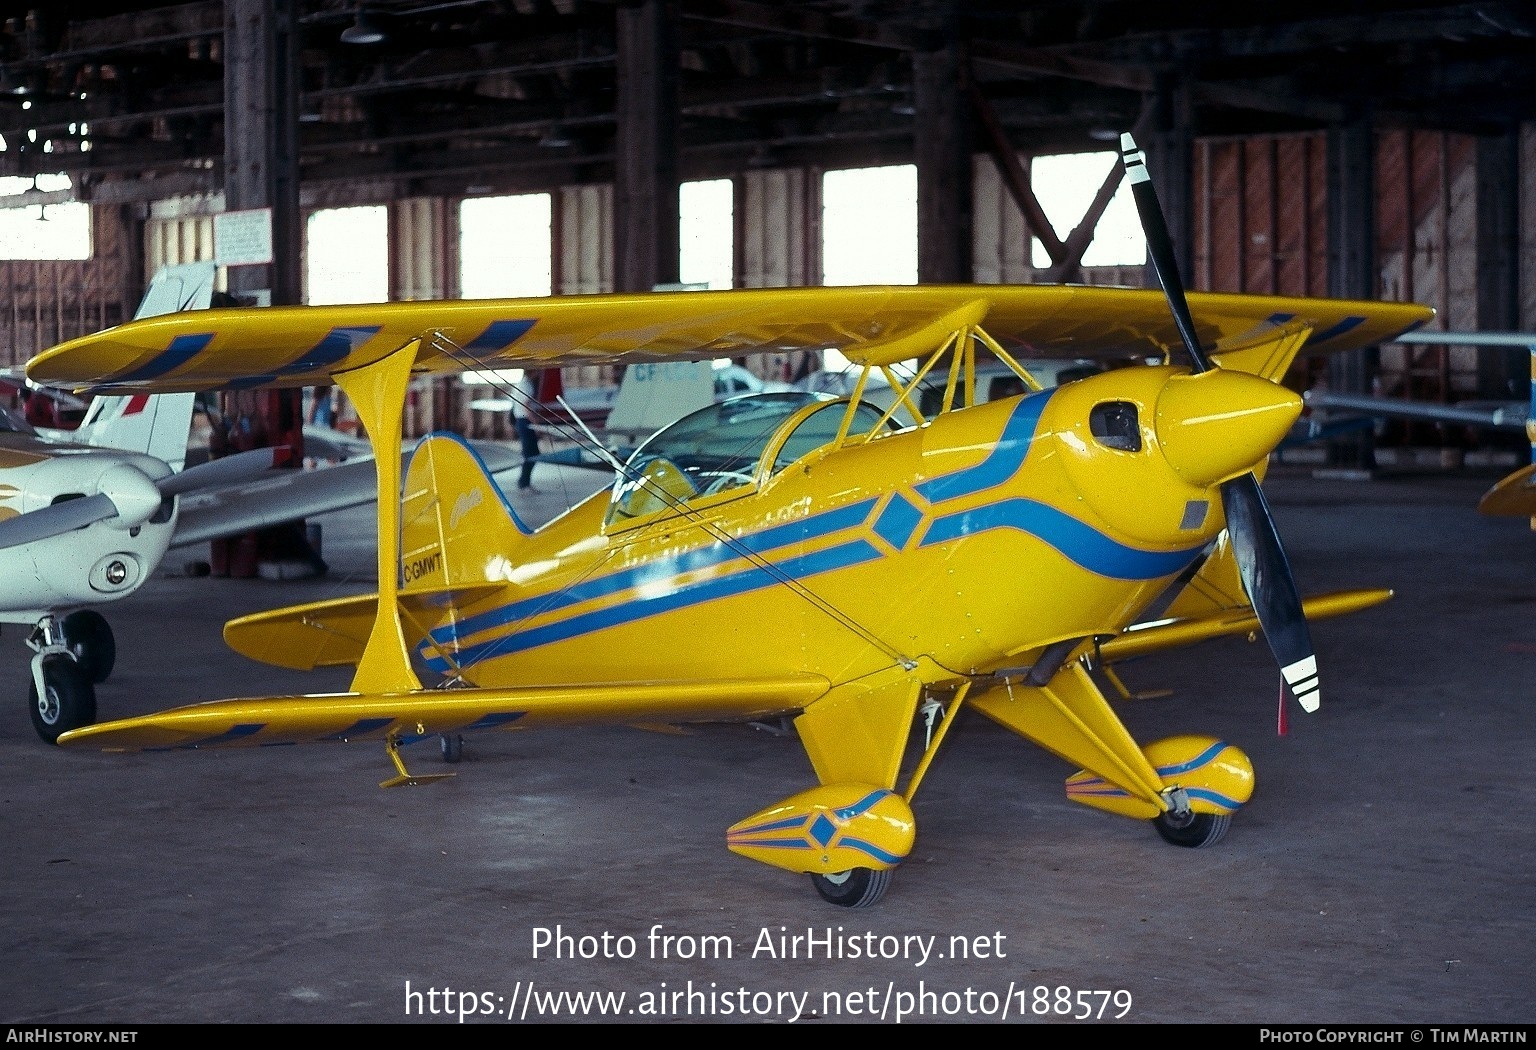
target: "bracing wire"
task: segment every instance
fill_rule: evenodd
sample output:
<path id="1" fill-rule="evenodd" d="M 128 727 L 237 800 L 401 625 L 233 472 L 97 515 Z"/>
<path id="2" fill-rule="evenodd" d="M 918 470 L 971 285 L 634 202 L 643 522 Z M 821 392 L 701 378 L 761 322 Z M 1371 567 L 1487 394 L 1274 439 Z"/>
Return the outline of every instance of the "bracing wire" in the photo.
<path id="1" fill-rule="evenodd" d="M 629 464 L 618 464 L 621 475 L 627 481 L 648 486 L 670 508 L 687 518 L 740 557 L 867 642 L 904 666 L 913 666 L 915 661 L 887 643 L 853 617 L 840 609 L 785 572 L 739 538 L 734 537 L 682 500 L 655 484 Z M 547 418 L 558 418 L 553 412 L 513 386 L 505 388 L 494 378 L 490 385 L 528 412 L 531 421 L 535 410 Z M 482 363 L 474 360 L 462 348 L 440 332 L 433 334 L 433 346 L 466 368 L 483 368 Z M 605 459 L 618 463 L 609 452 L 570 424 L 563 424 L 574 443 Z M 595 564 L 590 570 L 550 595 L 549 603 L 592 576 L 600 566 Z M 497 644 L 493 643 L 474 663 L 480 663 L 497 655 Z M 526 622 L 544 611 L 549 606 L 542 603 L 518 623 Z M 504 638 L 509 641 L 517 633 L 515 627 Z"/>

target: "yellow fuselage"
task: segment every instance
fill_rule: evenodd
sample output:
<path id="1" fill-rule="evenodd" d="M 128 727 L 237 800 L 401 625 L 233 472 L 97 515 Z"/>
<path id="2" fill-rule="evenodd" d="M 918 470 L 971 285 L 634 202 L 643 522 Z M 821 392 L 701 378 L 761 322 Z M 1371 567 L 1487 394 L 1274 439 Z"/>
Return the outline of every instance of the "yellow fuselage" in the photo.
<path id="1" fill-rule="evenodd" d="M 807 413 L 788 419 L 755 468 L 752 484 L 683 501 L 633 521 L 610 521 L 609 498 L 600 493 L 532 535 L 492 536 L 466 513 L 460 526 L 476 535 L 447 538 L 446 583 L 505 582 L 508 586 L 450 614 L 431 636 L 456 655 L 467 679 L 482 686 L 567 682 L 629 682 L 688 677 L 748 678 L 809 671 L 836 685 L 921 656 L 960 676 L 1017 664 L 1051 642 L 1112 631 L 1128 623 L 1223 527 L 1219 504 L 1207 486 L 1184 482 L 1163 458 L 1156 427 L 1158 400 L 1177 370 L 1139 367 L 940 416 L 921 427 L 823 446 L 775 470 L 775 448 Z M 1108 447 L 1090 433 L 1090 410 L 1106 400 L 1135 406 L 1141 448 L 1134 451 Z M 442 537 L 412 535 L 409 480 L 402 559 L 407 590 L 415 564 L 436 576 L 432 555 Z M 466 500 L 473 477 L 458 487 L 439 470 L 437 500 Z M 422 651 L 439 670 L 447 665 L 426 646 Z"/>

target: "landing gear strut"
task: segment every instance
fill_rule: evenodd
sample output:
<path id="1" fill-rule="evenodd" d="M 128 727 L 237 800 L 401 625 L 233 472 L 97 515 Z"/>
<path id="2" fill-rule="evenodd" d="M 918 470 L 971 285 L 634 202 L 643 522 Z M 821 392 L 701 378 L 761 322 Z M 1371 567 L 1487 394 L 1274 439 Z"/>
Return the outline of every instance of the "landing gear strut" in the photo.
<path id="1" fill-rule="evenodd" d="M 32 678 L 28 707 L 34 729 L 46 743 L 54 744 L 64 732 L 94 723 L 97 716 L 94 683 L 104 680 L 110 673 L 115 660 L 115 643 L 105 619 L 93 611 L 83 610 L 58 621 L 50 614 L 39 620 L 26 643 L 35 653 L 31 663 Z"/>

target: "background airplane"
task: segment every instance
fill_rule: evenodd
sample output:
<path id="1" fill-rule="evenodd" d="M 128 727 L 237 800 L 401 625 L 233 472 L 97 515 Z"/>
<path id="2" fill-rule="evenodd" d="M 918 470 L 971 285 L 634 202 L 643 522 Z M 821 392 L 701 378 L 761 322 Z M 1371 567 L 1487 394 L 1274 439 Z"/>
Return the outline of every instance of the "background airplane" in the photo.
<path id="1" fill-rule="evenodd" d="M 28 710 L 37 735 L 51 744 L 63 732 L 96 720 L 96 685 L 108 680 L 117 658 L 111 625 L 95 607 L 125 598 L 152 577 L 168 551 L 373 501 L 373 468 L 367 457 L 324 471 L 272 470 L 287 456 L 287 449 L 261 449 L 184 468 L 195 394 L 105 395 L 92 399 L 78 428 L 45 438 L 16 414 L 0 407 L 0 593 L 0 622 L 29 625 L 27 644 L 32 650 Z M 165 268 L 155 275 L 135 316 L 140 319 L 209 308 L 215 269 L 206 263 Z M 510 470 L 517 460 L 500 446 L 477 446 L 495 472 Z"/>
<path id="2" fill-rule="evenodd" d="M 1330 413 L 1324 427 L 1338 423 L 1337 413 L 1374 418 L 1396 418 L 1462 426 L 1497 432 L 1524 432 L 1530 444 L 1532 462 L 1501 479 L 1481 499 L 1477 509 L 1485 515 L 1530 517 L 1536 528 L 1536 332 L 1445 332 L 1415 331 L 1399 336 L 1395 342 L 1493 347 L 1522 347 L 1530 350 L 1533 382 L 1530 401 L 1469 401 L 1450 405 L 1312 390 L 1303 395 L 1308 406 Z"/>

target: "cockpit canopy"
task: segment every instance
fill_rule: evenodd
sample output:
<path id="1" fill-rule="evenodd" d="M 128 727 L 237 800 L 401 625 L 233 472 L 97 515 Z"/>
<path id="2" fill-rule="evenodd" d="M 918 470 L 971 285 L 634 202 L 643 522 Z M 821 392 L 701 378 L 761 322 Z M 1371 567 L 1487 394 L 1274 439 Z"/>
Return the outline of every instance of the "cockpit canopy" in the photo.
<path id="1" fill-rule="evenodd" d="M 681 510 L 685 504 L 732 490 L 749 488 L 811 452 L 835 440 L 842 429 L 849 402 L 824 394 L 800 391 L 748 395 L 712 404 L 680 419 L 646 440 L 629 459 L 626 469 L 616 480 L 607 519 L 610 526 L 649 516 L 666 509 Z M 860 404 L 846 433 L 854 435 L 868 434 L 881 420 L 882 412 L 873 405 Z"/>

